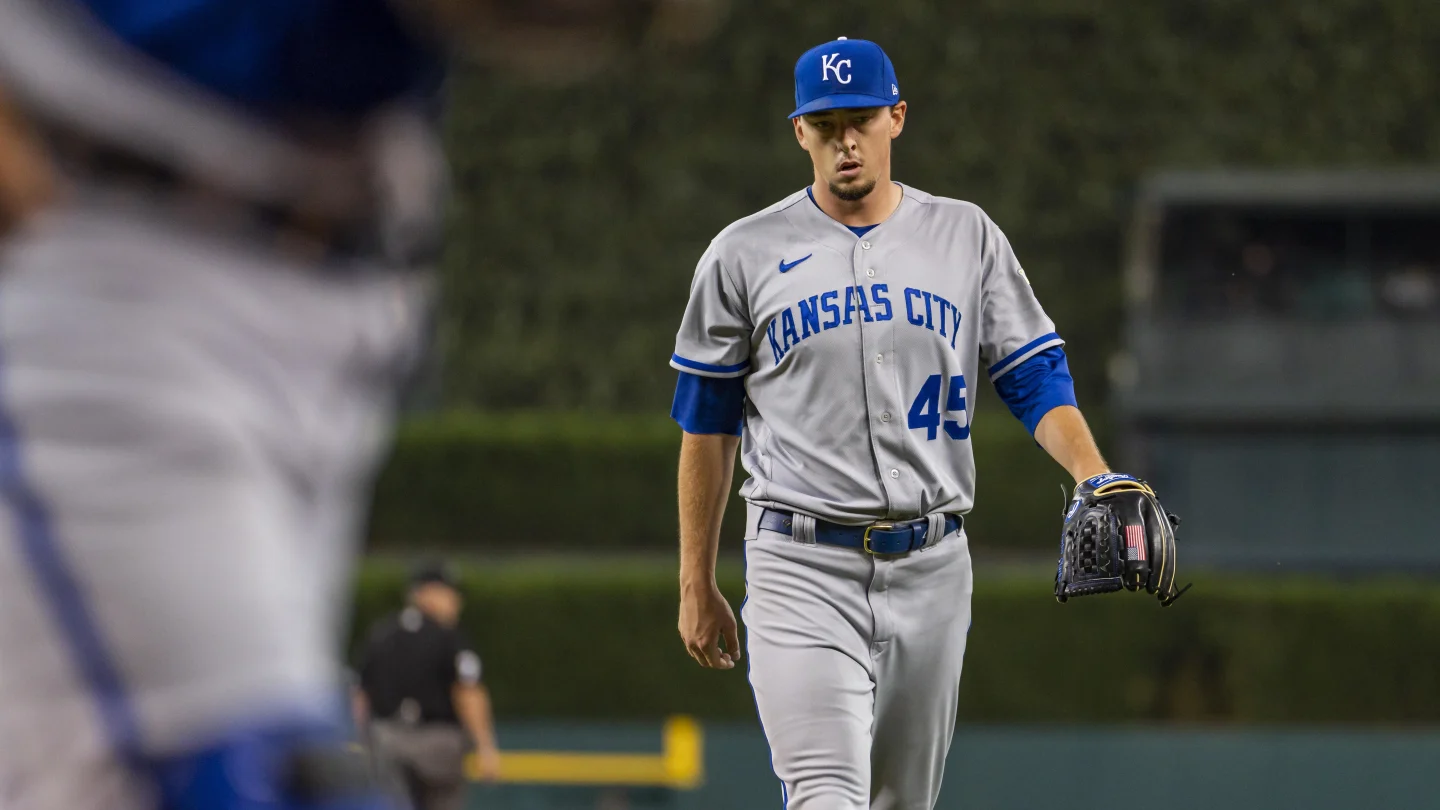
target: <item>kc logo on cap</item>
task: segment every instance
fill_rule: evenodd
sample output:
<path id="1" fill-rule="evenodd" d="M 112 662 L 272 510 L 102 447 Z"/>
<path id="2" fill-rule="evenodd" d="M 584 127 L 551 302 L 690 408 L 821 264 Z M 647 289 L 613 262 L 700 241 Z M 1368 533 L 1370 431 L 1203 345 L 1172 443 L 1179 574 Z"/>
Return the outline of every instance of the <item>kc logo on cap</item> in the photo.
<path id="1" fill-rule="evenodd" d="M 822 70 L 822 82 L 833 71 L 836 80 L 842 84 L 849 84 L 853 76 L 848 75 L 841 77 L 840 68 L 848 68 L 853 62 L 849 59 L 840 60 L 841 53 L 836 52 L 823 57 L 821 62 Z"/>
<path id="2" fill-rule="evenodd" d="M 843 38 L 812 48 L 800 57 L 795 66 L 796 109 L 790 117 L 832 109 L 859 108 L 889 106 L 898 101 L 900 94 L 893 64 L 878 44 L 863 40 L 852 40 Z"/>

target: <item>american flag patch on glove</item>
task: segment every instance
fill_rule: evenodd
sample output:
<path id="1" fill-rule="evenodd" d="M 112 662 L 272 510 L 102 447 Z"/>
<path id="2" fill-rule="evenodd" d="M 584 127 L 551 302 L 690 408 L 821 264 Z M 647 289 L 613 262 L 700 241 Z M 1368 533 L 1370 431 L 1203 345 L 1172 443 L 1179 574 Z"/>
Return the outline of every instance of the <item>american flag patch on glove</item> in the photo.
<path id="1" fill-rule="evenodd" d="M 1127 561 L 1136 562 L 1146 561 L 1146 544 L 1143 526 L 1137 525 L 1126 525 L 1125 529 L 1126 545 L 1126 555 Z"/>

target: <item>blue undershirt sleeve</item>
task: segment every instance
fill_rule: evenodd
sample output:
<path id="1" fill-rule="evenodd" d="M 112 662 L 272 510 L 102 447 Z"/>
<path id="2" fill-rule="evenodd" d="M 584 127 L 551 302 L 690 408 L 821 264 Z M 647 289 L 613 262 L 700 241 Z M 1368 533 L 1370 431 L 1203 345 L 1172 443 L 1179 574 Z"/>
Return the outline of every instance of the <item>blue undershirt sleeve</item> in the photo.
<path id="1" fill-rule="evenodd" d="M 719 378 L 679 372 L 671 413 L 672 418 L 689 434 L 716 434 L 741 435 L 745 397 L 744 376 Z"/>
<path id="2" fill-rule="evenodd" d="M 1063 347 L 1054 346 L 1036 354 L 994 381 L 996 391 L 1014 416 L 1023 423 L 1032 436 L 1041 419 L 1051 410 L 1062 405 L 1077 406 L 1073 381 Z"/>

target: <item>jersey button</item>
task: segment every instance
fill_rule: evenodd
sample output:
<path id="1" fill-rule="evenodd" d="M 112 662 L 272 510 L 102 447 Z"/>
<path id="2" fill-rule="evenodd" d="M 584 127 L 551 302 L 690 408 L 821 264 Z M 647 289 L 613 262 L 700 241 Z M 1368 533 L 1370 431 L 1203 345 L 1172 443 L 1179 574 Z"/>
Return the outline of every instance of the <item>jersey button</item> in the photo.
<path id="1" fill-rule="evenodd" d="M 877 364 L 883 363 L 883 354 L 877 354 L 875 360 Z"/>
<path id="2" fill-rule="evenodd" d="M 899 477 L 899 473 L 898 469 L 890 469 L 890 476 L 892 479 L 896 479 Z"/>
<path id="3" fill-rule="evenodd" d="M 875 277 L 875 272 L 873 268 L 867 268 L 866 272 L 866 276 L 871 278 Z"/>
<path id="4" fill-rule="evenodd" d="M 884 412 L 881 416 L 881 422 L 889 422 L 891 418 L 891 414 L 888 412 Z"/>
<path id="5" fill-rule="evenodd" d="M 871 249 L 871 242 L 867 241 L 862 241 L 861 244 L 862 249 L 867 250 Z"/>

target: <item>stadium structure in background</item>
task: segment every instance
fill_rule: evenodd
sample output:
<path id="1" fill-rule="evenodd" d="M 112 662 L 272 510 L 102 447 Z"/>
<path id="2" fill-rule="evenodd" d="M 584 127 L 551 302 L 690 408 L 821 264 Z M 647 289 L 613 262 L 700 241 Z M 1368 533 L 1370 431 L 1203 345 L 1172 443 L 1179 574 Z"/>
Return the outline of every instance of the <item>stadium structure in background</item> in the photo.
<path id="1" fill-rule="evenodd" d="M 1433 542 L 1430 501 L 1440 482 L 1440 284 L 1440 171 L 1341 171 L 1302 173 L 1272 172 L 1158 173 L 1143 184 L 1134 210 L 1125 269 L 1127 308 L 1122 351 L 1110 364 L 1117 433 L 1129 437 L 1120 464 L 1142 472 L 1167 494 L 1167 504 L 1184 517 L 1185 557 L 1203 564 L 1284 572 L 1299 569 L 1440 569 L 1440 547 Z"/>

